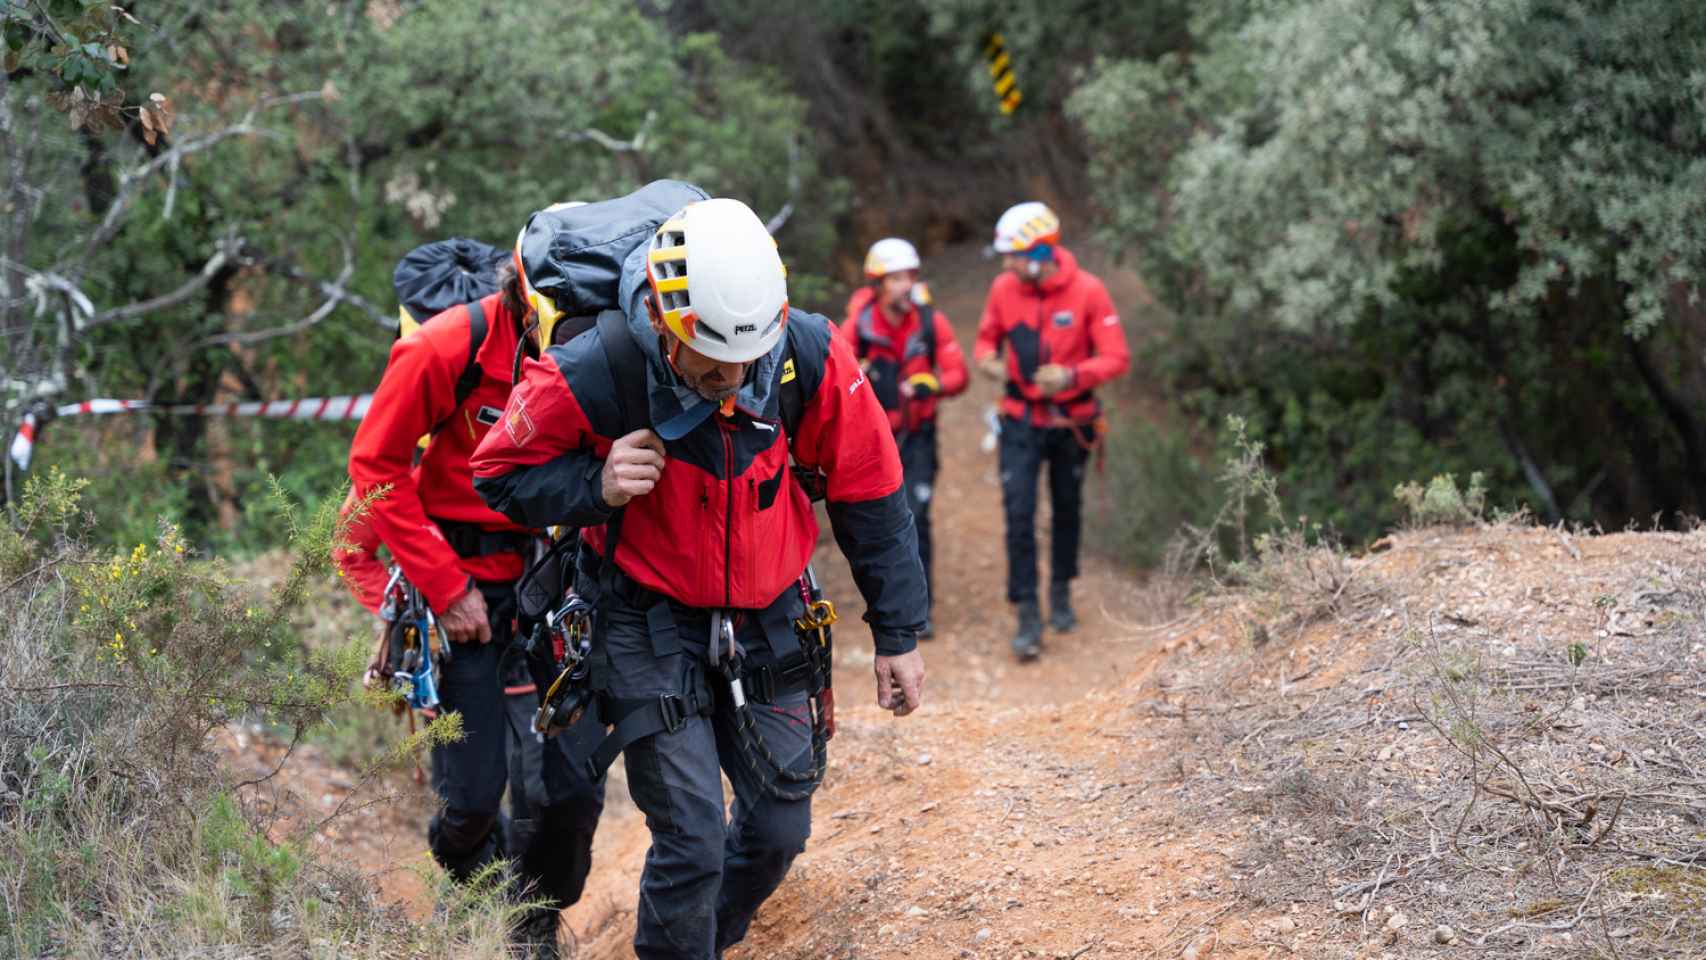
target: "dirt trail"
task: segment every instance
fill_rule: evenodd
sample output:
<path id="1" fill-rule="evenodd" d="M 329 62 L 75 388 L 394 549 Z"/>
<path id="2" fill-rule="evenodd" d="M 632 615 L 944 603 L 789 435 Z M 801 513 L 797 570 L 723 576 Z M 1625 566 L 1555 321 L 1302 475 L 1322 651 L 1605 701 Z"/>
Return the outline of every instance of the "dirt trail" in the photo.
<path id="1" fill-rule="evenodd" d="M 942 466 L 934 500 L 937 637 L 924 646 L 928 672 L 925 709 L 899 722 L 875 708 L 870 637 L 847 566 L 826 532 L 814 562 L 844 616 L 837 630 L 836 682 L 844 730 L 831 745 L 831 774 L 815 802 L 814 838 L 783 890 L 760 914 L 748 943 L 730 956 L 823 955 L 845 945 L 848 956 L 960 956 L 958 942 L 970 943 L 980 927 L 972 926 L 961 939 L 951 932 L 970 921 L 920 923 L 903 915 L 914 899 L 877 908 L 859 898 L 884 899 L 892 886 L 911 886 L 896 871 L 916 870 L 919 889 L 938 887 L 953 875 L 963 885 L 980 866 L 1018 890 L 1024 877 L 1003 872 L 1003 850 L 1027 833 L 1026 824 L 1093 820 L 1081 803 L 1088 787 L 1121 777 L 1116 770 L 1090 772 L 1095 763 L 1048 743 L 1070 706 L 1092 691 L 1115 686 L 1140 668 L 1146 651 L 1120 623 L 1133 617 L 1134 577 L 1090 556 L 1075 590 L 1082 625 L 1071 635 L 1046 635 L 1044 656 L 1036 664 L 1018 665 L 1007 650 L 1014 619 L 1005 598 L 1004 530 L 994 454 L 981 452 L 984 410 L 998 398 L 998 385 L 975 375 L 969 392 L 942 405 Z M 600 828 L 597 873 L 584 901 L 569 913 L 586 958 L 631 956 L 632 907 L 647 834 L 632 806 L 621 802 Z M 937 305 L 947 313 L 969 358 L 986 288 L 997 267 L 970 248 L 956 248 L 930 259 L 928 275 Z M 1049 849 L 1047 873 L 1069 876 L 1103 831 L 1084 822 L 1072 850 Z M 1047 898 L 1034 905 L 1036 927 L 1060 927 L 1060 944 L 1105 927 L 1068 918 Z M 1140 282 L 1128 272 L 1106 271 L 1117 303 L 1148 297 Z M 924 926 L 945 945 L 938 955 L 909 930 Z M 1047 557 L 1046 522 L 1042 522 L 1042 556 Z M 889 922 L 897 904 L 905 924 Z M 1112 793 L 1096 803 L 1116 804 Z M 994 906 L 1007 911 L 1005 895 Z"/>

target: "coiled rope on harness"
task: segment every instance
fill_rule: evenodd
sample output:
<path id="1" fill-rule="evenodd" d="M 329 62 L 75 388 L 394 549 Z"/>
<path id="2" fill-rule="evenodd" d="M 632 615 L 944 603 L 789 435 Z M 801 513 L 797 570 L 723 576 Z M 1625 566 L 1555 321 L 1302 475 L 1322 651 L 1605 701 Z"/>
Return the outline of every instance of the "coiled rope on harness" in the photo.
<path id="1" fill-rule="evenodd" d="M 721 610 L 713 615 L 712 665 L 729 684 L 737 743 L 748 768 L 767 795 L 787 803 L 808 799 L 827 773 L 827 742 L 833 735 L 832 645 L 830 627 L 838 618 L 831 602 L 818 596 L 815 577 L 809 569 L 799 582 L 806 613 L 794 622 L 809 669 L 807 708 L 810 714 L 812 766 L 809 772 L 797 771 L 776 757 L 758 727 L 745 691 L 742 660 L 734 638 L 733 621 Z"/>

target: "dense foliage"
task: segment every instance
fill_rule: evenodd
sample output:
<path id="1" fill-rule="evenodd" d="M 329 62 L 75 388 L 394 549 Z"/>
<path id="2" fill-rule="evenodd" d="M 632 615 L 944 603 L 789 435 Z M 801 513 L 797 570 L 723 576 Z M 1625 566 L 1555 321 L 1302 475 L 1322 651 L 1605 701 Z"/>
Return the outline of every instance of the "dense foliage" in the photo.
<path id="1" fill-rule="evenodd" d="M 1174 402 L 1175 422 L 1115 447 L 1127 474 L 1152 477 L 1139 541 L 1204 510 L 1179 451 L 1211 452 L 1226 415 L 1244 416 L 1295 510 L 1362 540 L 1397 519 L 1394 486 L 1443 473 L 1484 473 L 1490 505 L 1611 526 L 1706 508 L 1705 321 L 1694 300 L 1706 242 L 1691 228 L 1706 201 L 1700 170 L 1706 15 L 1692 4 L 1345 0 L 1144 0 L 1136 3 L 838 0 L 788 7 L 737 0 L 532 5 L 348 0 L 326 4 L 169 1 L 129 14 L 93 1 L 5 2 L 4 154 L 0 311 L 8 419 L 36 400 L 112 395 L 172 402 L 357 392 L 373 383 L 389 339 L 388 268 L 414 242 L 455 233 L 503 244 L 528 211 L 550 200 L 612 194 L 655 176 L 684 176 L 750 201 L 764 216 L 794 205 L 779 234 L 799 304 L 822 308 L 875 236 L 904 232 L 926 249 L 981 238 L 1006 203 L 1038 195 L 1064 208 L 1076 229 L 1098 214 L 1108 249 L 1133 259 L 1174 324 L 1143 356 Z M 350 427 L 166 418 L 61 424 L 42 456 L 98 481 L 89 493 L 128 542 L 148 532 L 161 505 L 200 543 L 272 540 L 272 530 L 242 521 L 268 472 L 310 501 L 337 484 Z M 983 37 L 1003 33 L 1025 101 L 1013 118 L 999 114 L 983 59 Z"/>
<path id="2" fill-rule="evenodd" d="M 767 218 L 792 200 L 795 212 L 779 230 L 799 298 L 814 295 L 842 192 L 817 171 L 814 143 L 802 135 L 804 104 L 763 67 L 732 62 L 713 35 L 678 34 L 621 0 L 572 4 L 174 2 L 150 3 L 136 21 L 98 2 L 8 3 L 0 7 L 14 55 L 0 91 L 0 152 L 7 156 L 0 270 L 0 364 L 10 422 L 32 401 L 108 396 L 188 403 L 361 392 L 375 382 L 391 338 L 390 270 L 402 252 L 421 241 L 459 234 L 507 245 L 530 211 L 555 200 L 609 196 L 659 176 L 683 177 L 748 201 Z M 146 424 L 70 422 L 42 454 L 75 474 L 124 474 L 126 482 L 97 482 L 89 492 L 104 514 L 148 525 L 162 506 L 200 543 L 234 535 L 275 542 L 277 530 L 237 523 L 271 472 L 310 501 L 338 485 L 351 428 L 159 416 Z M 93 113 L 66 90 L 86 90 L 105 106 Z M 101 43 L 69 44 L 67 37 L 98 27 Z"/>
<path id="3" fill-rule="evenodd" d="M 1512 0 L 1418 4 L 1362 0 L 1222 1 L 1194 12 L 1188 41 L 1159 57 L 1100 62 L 1069 105 L 1088 133 L 1113 241 L 1133 252 L 1178 319 L 1173 335 L 1153 355 L 1188 411 L 1213 424 L 1226 412 L 1247 415 L 1300 510 L 1367 538 L 1395 518 L 1394 484 L 1443 472 L 1485 471 L 1493 504 L 1525 502 L 1541 516 L 1612 524 L 1701 511 L 1706 490 L 1706 434 L 1698 413 L 1706 394 L 1699 363 L 1706 328 L 1696 302 L 1706 238 L 1695 228 L 1705 204 L 1706 103 L 1697 54 L 1706 38 L 1706 10 L 1660 1 L 1605 4 Z"/>

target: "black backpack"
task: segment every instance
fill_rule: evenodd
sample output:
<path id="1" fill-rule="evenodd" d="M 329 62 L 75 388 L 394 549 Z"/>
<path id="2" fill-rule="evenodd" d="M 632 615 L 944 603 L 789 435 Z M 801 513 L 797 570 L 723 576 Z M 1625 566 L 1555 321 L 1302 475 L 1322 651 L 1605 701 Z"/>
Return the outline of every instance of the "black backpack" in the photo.
<path id="1" fill-rule="evenodd" d="M 393 284 L 399 303 L 398 338 L 409 335 L 429 319 L 456 306 L 466 304 L 470 313 L 470 344 L 465 365 L 456 382 L 454 408 L 459 408 L 479 385 L 485 373 L 478 363 L 478 354 L 490 328 L 480 300 L 498 291 L 496 269 L 508 254 L 498 248 L 468 238 L 451 238 L 421 245 L 406 253 L 394 269 Z M 448 418 L 437 423 L 427 437 L 422 437 L 422 448 L 448 422 Z"/>

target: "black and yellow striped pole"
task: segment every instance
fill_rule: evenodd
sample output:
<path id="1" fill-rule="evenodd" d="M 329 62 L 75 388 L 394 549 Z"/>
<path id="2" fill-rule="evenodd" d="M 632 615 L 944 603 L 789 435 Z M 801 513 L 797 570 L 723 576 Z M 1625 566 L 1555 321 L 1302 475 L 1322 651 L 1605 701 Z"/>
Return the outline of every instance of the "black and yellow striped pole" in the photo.
<path id="1" fill-rule="evenodd" d="M 998 98 L 1000 111 L 1005 115 L 1012 115 L 1022 100 L 1022 95 L 1016 83 L 1004 37 L 999 33 L 991 33 L 986 40 L 984 53 L 994 91 Z"/>

